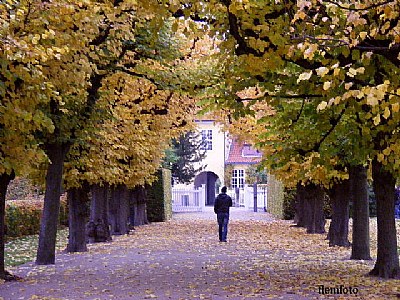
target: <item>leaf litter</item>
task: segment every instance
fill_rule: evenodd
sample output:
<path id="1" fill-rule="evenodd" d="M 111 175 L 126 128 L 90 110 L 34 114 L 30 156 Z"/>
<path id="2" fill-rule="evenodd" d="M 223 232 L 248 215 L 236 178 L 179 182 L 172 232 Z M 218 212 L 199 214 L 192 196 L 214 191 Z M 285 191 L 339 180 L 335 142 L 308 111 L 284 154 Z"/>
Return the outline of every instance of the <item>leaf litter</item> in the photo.
<path id="1" fill-rule="evenodd" d="M 179 299 L 349 299 L 399 299 L 400 280 L 385 280 L 365 275 L 372 269 L 374 261 L 361 261 L 349 260 L 351 248 L 329 247 L 325 235 L 307 235 L 304 229 L 292 227 L 290 222 L 282 221 L 232 220 L 229 226 L 228 243 L 218 243 L 216 220 L 176 219 L 165 223 L 156 223 L 138 227 L 131 235 L 114 237 L 114 242 L 89 245 L 89 252 L 80 254 L 58 254 L 56 266 L 36 266 L 32 263 L 11 269 L 11 271 L 24 278 L 21 282 L 0 284 L 0 295 L 5 299 Z M 330 287 L 352 287 L 358 290 L 357 295 L 319 295 L 319 286 Z M 372 234 L 372 254 L 376 256 L 376 236 Z M 375 225 L 372 219 L 372 233 Z"/>

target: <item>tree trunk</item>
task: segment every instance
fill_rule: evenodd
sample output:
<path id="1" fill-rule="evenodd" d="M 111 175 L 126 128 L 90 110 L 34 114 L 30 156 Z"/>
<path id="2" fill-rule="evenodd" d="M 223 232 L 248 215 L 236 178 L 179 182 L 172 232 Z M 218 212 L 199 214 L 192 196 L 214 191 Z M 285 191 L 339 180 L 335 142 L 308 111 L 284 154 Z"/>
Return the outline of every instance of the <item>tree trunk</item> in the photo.
<path id="1" fill-rule="evenodd" d="M 55 253 L 57 230 L 59 217 L 61 188 L 62 180 L 64 159 L 69 148 L 69 146 L 65 144 L 51 144 L 47 146 L 46 152 L 50 161 L 47 171 L 46 178 L 46 187 L 44 201 L 44 206 L 41 220 L 41 224 L 39 236 L 39 243 L 37 253 L 36 264 L 41 265 L 55 264 Z"/>
<path id="2" fill-rule="evenodd" d="M 108 192 L 108 186 L 93 185 L 91 188 L 91 197 L 92 195 L 90 210 L 90 218 L 89 222 L 87 226 L 88 230 L 87 229 L 88 240 L 90 243 L 95 242 L 104 242 L 112 240 L 109 227 L 109 220 L 108 213 L 109 209 Z"/>
<path id="3" fill-rule="evenodd" d="M 5 269 L 5 210 L 6 194 L 8 186 L 10 182 L 14 177 L 14 172 L 10 175 L 5 173 L 0 176 L 0 279 L 11 280 L 16 279 L 8 273 Z"/>
<path id="4" fill-rule="evenodd" d="M 133 192 L 132 190 L 129 190 L 128 193 L 129 212 L 129 229 L 131 230 L 135 230 L 134 225 L 135 227 L 135 210 L 136 210 L 134 205 Z"/>
<path id="5" fill-rule="evenodd" d="M 371 260 L 370 251 L 369 219 L 368 185 L 367 182 L 367 171 L 365 167 L 361 166 L 350 167 L 349 173 L 353 206 L 353 222 L 352 245 L 351 259 L 358 260 Z"/>
<path id="6" fill-rule="evenodd" d="M 298 183 L 296 189 L 296 210 L 295 214 L 294 221 L 295 222 L 297 227 L 306 227 L 305 218 L 305 199 L 304 201 L 305 193 L 305 187 L 300 183 Z"/>
<path id="7" fill-rule="evenodd" d="M 78 188 L 73 188 L 67 191 L 69 210 L 69 238 L 67 248 L 67 252 L 87 252 L 87 240 L 86 235 L 85 228 L 89 214 L 87 209 L 89 201 L 89 187 L 86 183 L 82 187 Z"/>
<path id="8" fill-rule="evenodd" d="M 386 171 L 381 163 L 375 158 L 372 163 L 373 188 L 375 193 L 377 205 L 377 220 L 378 230 L 377 259 L 373 270 L 371 270 L 370 275 L 378 276 L 384 278 L 400 278 L 400 273 L 399 258 L 397 248 L 397 240 L 395 220 L 394 210 L 395 196 L 395 185 L 396 181 L 392 173 Z"/>
<path id="9" fill-rule="evenodd" d="M 306 185 L 304 190 L 305 194 L 304 196 L 305 206 L 304 213 L 307 233 L 325 233 L 325 218 L 323 209 L 324 203 L 324 199 L 325 193 L 322 187 L 311 183 Z"/>
<path id="10" fill-rule="evenodd" d="M 147 219 L 146 199 L 146 195 L 144 187 L 135 187 L 130 193 L 130 205 L 133 206 L 133 210 L 134 216 L 130 218 L 133 219 L 134 223 L 133 225 L 136 226 L 147 224 L 149 223 Z"/>
<path id="11" fill-rule="evenodd" d="M 350 187 L 349 180 L 345 180 L 340 183 L 334 185 L 329 191 L 329 195 L 331 200 L 332 208 L 332 218 L 328 234 L 329 246 L 338 246 L 349 247 L 350 243 L 348 239 L 349 210 L 350 194 Z"/>
<path id="12" fill-rule="evenodd" d="M 129 216 L 129 205 L 128 190 L 125 185 L 119 185 L 112 188 L 110 202 L 109 219 L 111 226 L 111 233 L 114 235 L 119 235 L 128 234 L 129 232 L 128 220 Z"/>

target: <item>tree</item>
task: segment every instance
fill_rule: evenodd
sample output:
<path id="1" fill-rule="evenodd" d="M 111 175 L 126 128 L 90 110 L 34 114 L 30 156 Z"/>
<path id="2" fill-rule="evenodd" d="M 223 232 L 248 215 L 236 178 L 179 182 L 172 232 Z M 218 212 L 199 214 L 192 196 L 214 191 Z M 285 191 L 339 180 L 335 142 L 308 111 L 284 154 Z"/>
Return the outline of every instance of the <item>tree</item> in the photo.
<path id="1" fill-rule="evenodd" d="M 188 42 L 181 36 L 171 38 L 170 24 L 166 22 L 159 33 L 151 28 L 158 24 L 151 24 L 145 30 L 141 29 L 136 32 L 134 50 L 141 59 L 136 62 L 136 71 L 123 69 L 119 66 L 115 69 L 111 69 L 102 80 L 102 85 L 99 90 L 100 96 L 95 105 L 91 118 L 77 136 L 68 157 L 66 176 L 68 190 L 80 189 L 87 183 L 92 186 L 96 195 L 106 195 L 99 190 L 111 189 L 111 197 L 94 197 L 91 204 L 103 209 L 91 209 L 90 222 L 93 226 L 98 223 L 106 224 L 111 220 L 111 230 L 115 233 L 125 232 L 126 220 L 120 207 L 126 207 L 129 200 L 134 209 L 135 219 L 133 223 L 146 222 L 146 207 L 143 186 L 151 183 L 170 140 L 176 138 L 191 126 L 196 99 L 190 96 L 191 87 L 197 81 L 178 80 L 176 76 L 185 71 L 188 76 L 198 71 L 196 65 L 197 60 L 193 56 L 193 50 L 188 51 L 180 44 Z M 85 249 L 85 245 L 70 248 L 73 249 Z M 83 220 L 76 220 L 76 224 L 83 224 Z M 70 199 L 78 204 L 80 199 Z M 80 233 L 85 229 L 80 225 Z M 127 62 L 121 61 L 122 67 Z M 70 237 L 76 233 L 70 232 Z M 86 242 L 81 239 L 81 244 Z M 128 67 L 132 61 L 128 61 Z M 142 76 L 137 72 L 143 72 Z M 166 35 L 165 39 L 160 37 Z M 110 203 L 105 202 L 110 199 Z"/>
<path id="2" fill-rule="evenodd" d="M 229 30 L 230 37 L 225 44 L 238 56 L 227 69 L 232 75 L 227 80 L 217 106 L 228 107 L 236 111 L 235 116 L 248 113 L 249 102 L 238 96 L 238 92 L 247 87 L 257 88 L 261 94 L 256 101 L 266 101 L 279 113 L 281 122 L 274 124 L 264 138 L 270 145 L 273 138 L 278 142 L 271 146 L 271 162 L 288 180 L 290 176 L 319 181 L 335 177 L 338 172 L 328 164 L 350 166 L 364 165 L 371 159 L 383 165 L 376 167 L 376 176 L 381 172 L 383 177 L 387 176 L 386 171 L 396 174 L 399 163 L 393 155 L 398 149 L 399 87 L 398 71 L 399 65 L 399 50 L 398 27 L 399 1 L 354 1 L 342 3 L 331 1 L 217 1 L 212 1 L 216 11 L 211 14 L 211 8 L 201 10 L 201 5 L 186 5 L 187 9 L 195 12 L 192 17 L 211 19 L 210 14 L 215 18 L 213 25 L 218 31 Z M 393 226 L 391 196 L 384 197 L 381 192 L 382 197 L 376 201 L 383 201 L 381 214 L 378 218 L 383 234 L 391 230 L 390 240 L 380 240 L 377 252 L 385 252 L 385 248 L 391 248 L 387 262 L 379 258 L 372 273 L 385 277 L 396 277 L 399 272 L 396 249 L 395 230 Z M 337 154 L 343 151 L 346 155 L 345 165 Z M 343 140 L 334 137 L 346 136 Z M 285 127 L 289 132 L 281 131 Z M 266 117 L 263 123 L 268 124 Z M 341 145 L 337 141 L 345 141 Z"/>
<path id="3" fill-rule="evenodd" d="M 268 183 L 268 174 L 266 170 L 256 165 L 250 165 L 246 171 L 246 179 L 248 184 L 255 183 L 261 184 L 265 184 Z"/>
<path id="4" fill-rule="evenodd" d="M 330 44 L 336 46 L 343 51 L 335 58 L 339 64 L 338 75 L 343 71 L 344 78 L 340 76 L 327 78 L 324 82 L 324 88 L 331 93 L 340 85 L 339 81 L 344 79 L 348 82 L 345 86 L 347 91 L 333 98 L 331 102 L 321 102 L 321 107 L 335 105 L 353 98 L 358 99 L 353 107 L 359 107 L 356 114 L 360 121 L 361 133 L 360 137 L 364 139 L 372 139 L 371 147 L 367 148 L 372 159 L 374 186 L 375 193 L 379 194 L 376 205 L 380 207 L 378 215 L 378 235 L 382 237 L 378 242 L 378 258 L 374 268 L 370 274 L 386 278 L 398 277 L 400 272 L 397 249 L 396 232 L 394 225 L 394 177 L 398 169 L 398 162 L 391 156 L 398 144 L 398 136 L 393 133 L 398 131 L 398 124 L 399 112 L 397 103 L 399 98 L 398 88 L 399 84 L 398 77 L 393 75 L 399 67 L 399 41 L 396 33 L 399 25 L 397 21 L 399 5 L 398 1 L 393 1 L 377 3 L 368 1 L 360 3 L 356 2 L 352 5 L 333 4 L 330 8 L 326 2 L 315 6 L 316 11 L 327 9 L 327 17 L 337 16 L 337 24 L 333 18 L 332 27 L 349 26 L 348 30 L 335 37 L 336 41 L 332 38 L 328 38 Z M 314 33 L 311 40 L 313 45 L 319 44 L 315 50 L 320 51 L 328 45 L 320 40 Z M 302 8 L 297 15 L 306 20 L 311 16 Z M 320 33 L 325 32 L 322 25 L 313 26 L 312 30 L 318 29 Z M 315 37 L 319 42 L 312 41 Z M 347 18 L 341 18 L 339 14 Z"/>
<path id="5" fill-rule="evenodd" d="M 329 245 L 332 246 L 342 246 L 347 247 L 351 245 L 348 239 L 349 229 L 349 201 L 350 203 L 349 194 L 350 187 L 349 180 L 342 180 L 344 181 L 334 184 L 328 192 L 332 207 L 332 218 L 328 233 Z M 356 242 L 352 244 L 358 245 L 358 243 Z M 358 222 L 354 222 L 354 224 L 359 224 Z M 356 233 L 352 236 L 358 236 Z"/>
<path id="6" fill-rule="evenodd" d="M 90 222 L 108 224 L 110 218 L 108 207 L 111 207 L 112 222 L 122 228 L 122 224 L 126 224 L 125 218 L 121 215 L 121 221 L 116 220 L 119 218 L 116 201 L 125 206 L 127 205 L 128 197 L 135 200 L 138 204 L 143 204 L 143 197 L 133 197 L 133 190 L 126 194 L 125 189 L 136 190 L 154 180 L 154 174 L 158 169 L 170 139 L 179 135 L 184 128 L 178 119 L 183 117 L 189 121 L 190 117 L 188 108 L 192 102 L 184 97 L 179 97 L 171 91 L 160 91 L 152 84 L 139 79 L 134 80 L 127 75 L 118 73 L 105 80 L 108 92 L 106 97 L 100 99 L 97 105 L 104 108 L 112 115 L 99 115 L 97 120 L 93 120 L 93 128 L 88 127 L 82 134 L 82 142 L 75 144 L 72 148 L 68 158 L 66 177 L 68 186 L 72 188 L 86 182 L 93 187 L 92 194 L 99 195 L 92 199 Z M 106 190 L 110 190 L 112 195 L 120 194 L 124 196 L 119 198 L 106 196 Z M 145 210 L 145 205 L 139 205 L 140 210 Z M 161 104 L 165 109 L 158 109 Z M 96 206 L 100 209 L 92 209 Z M 106 201 L 110 199 L 110 204 Z"/>
<path id="7" fill-rule="evenodd" d="M 41 265 L 54 263 L 55 254 L 54 252 L 57 214 L 59 203 L 59 193 L 65 157 L 76 142 L 81 142 L 80 137 L 89 128 L 103 131 L 99 134 L 109 139 L 108 144 L 117 143 L 126 129 L 132 130 L 135 125 L 147 126 L 146 133 L 158 131 L 156 126 L 165 127 L 159 122 L 151 122 L 152 117 L 157 116 L 174 120 L 174 125 L 178 127 L 186 122 L 176 110 L 168 110 L 175 105 L 179 95 L 168 89 L 169 82 L 164 80 L 167 73 L 171 74 L 169 66 L 154 59 L 148 59 L 148 48 L 144 49 L 134 38 L 146 28 L 155 37 L 165 21 L 163 12 L 164 8 L 155 1 L 148 3 L 115 1 L 104 3 L 94 3 L 89 7 L 84 6 L 82 14 L 87 13 L 90 7 L 92 16 L 79 19 L 79 14 L 73 18 L 69 18 L 65 25 L 71 25 L 73 38 L 66 40 L 67 43 L 80 40 L 70 52 L 73 58 L 59 65 L 48 66 L 48 74 L 61 97 L 51 100 L 47 111 L 55 125 L 55 134 L 43 137 L 44 148 L 52 161 L 49 167 L 47 179 L 44 210 L 39 238 L 39 245 L 36 262 Z M 149 106 L 139 109 L 142 119 L 130 120 L 137 123 L 124 128 L 114 136 L 108 136 L 110 123 L 105 122 L 105 127 L 101 128 L 101 122 L 90 126 L 94 116 L 101 114 L 103 109 L 108 109 L 107 105 L 97 106 L 98 102 L 109 93 L 125 102 L 127 95 L 123 93 L 137 83 L 144 84 L 139 89 L 139 97 L 132 103 L 139 108 L 142 103 L 140 97 L 142 88 L 153 96 Z M 118 157 L 119 153 L 112 153 L 119 145 L 103 154 L 110 156 L 112 163 L 120 159 L 120 165 L 132 166 L 136 161 L 147 163 L 147 168 L 143 169 L 132 167 L 120 180 L 126 179 L 130 173 L 135 173 L 136 178 L 140 178 L 139 183 L 148 180 L 147 176 L 158 162 L 162 154 L 155 156 L 154 163 L 147 155 L 146 147 L 139 147 L 138 156 L 129 156 Z M 67 74 L 64 70 L 74 70 L 80 76 L 72 77 L 74 81 L 59 80 L 59 74 Z M 92 180 L 105 178 L 109 175 L 103 173 L 88 177 Z M 111 165 L 110 177 L 118 175 L 119 169 Z M 190 106 L 179 106 L 180 112 L 190 110 Z M 86 20 L 94 21 L 95 27 L 86 26 Z M 100 180 L 94 184 L 109 185 L 106 181 Z M 143 136 L 139 135 L 137 140 L 143 144 Z M 93 166 L 89 160 L 88 169 Z M 110 85 L 109 89 L 105 86 L 106 82 Z M 164 146 L 161 141 L 161 153 Z M 125 106 L 122 110 L 130 109 Z M 106 140 L 99 143 L 108 143 Z M 165 122 L 167 126 L 171 123 Z"/>
<path id="8" fill-rule="evenodd" d="M 0 171 L 1 184 L 0 193 L 0 279 L 14 279 L 4 268 L 4 229 L 5 207 L 5 196 L 9 182 L 14 176 L 27 175 L 41 163 L 46 160 L 44 153 L 40 148 L 34 134 L 39 132 L 44 133 L 50 133 L 54 131 L 54 126 L 49 118 L 41 111 L 41 107 L 48 105 L 49 99 L 57 94 L 52 85 L 47 79 L 41 66 L 45 62 L 56 58 L 63 49 L 59 48 L 54 44 L 40 42 L 41 36 L 37 33 L 43 28 L 43 24 L 34 24 L 38 18 L 43 17 L 42 12 L 38 7 L 39 3 L 27 1 L 10 1 L 0 3 L 0 62 L 1 66 L 0 71 Z M 44 37 L 53 34 L 52 30 L 42 31 Z M 31 14 L 34 18 L 27 17 Z"/>
<path id="9" fill-rule="evenodd" d="M 65 158 L 72 144 L 78 129 L 87 118 L 89 113 L 93 106 L 93 99 L 88 99 L 89 90 L 97 89 L 98 82 L 89 79 L 93 79 L 93 64 L 90 57 L 90 46 L 94 47 L 93 42 L 99 33 L 100 15 L 95 13 L 96 5 L 87 6 L 78 1 L 62 5 L 51 2 L 44 4 L 40 2 L 38 9 L 44 16 L 39 17 L 27 10 L 26 18 L 36 20 L 32 25 L 31 31 L 38 32 L 38 39 L 42 44 L 53 43 L 61 49 L 54 59 L 48 60 L 41 65 L 44 74 L 53 87 L 55 92 L 48 104 L 42 108 L 43 113 L 50 118 L 54 126 L 54 131 L 49 134 L 39 134 L 40 142 L 49 160 L 46 172 L 46 186 L 43 212 L 41 222 L 36 262 L 38 264 L 55 264 L 55 247 L 60 200 L 62 177 Z M 37 21 L 41 22 L 41 27 L 36 26 Z"/>
<path id="10" fill-rule="evenodd" d="M 370 246 L 369 223 L 369 203 L 368 194 L 367 171 L 363 165 L 351 167 L 349 171 L 350 189 L 352 196 L 351 198 L 353 203 L 353 225 L 352 248 L 351 259 L 359 259 L 366 260 L 371 259 L 370 254 Z"/>
<path id="11" fill-rule="evenodd" d="M 201 138 L 200 134 L 194 131 L 188 131 L 172 141 L 172 148 L 176 157 L 177 157 L 176 161 L 173 161 L 171 166 L 173 181 L 179 183 L 188 183 L 206 166 L 200 165 L 201 161 L 206 157 L 206 151 L 202 147 L 203 142 Z"/>

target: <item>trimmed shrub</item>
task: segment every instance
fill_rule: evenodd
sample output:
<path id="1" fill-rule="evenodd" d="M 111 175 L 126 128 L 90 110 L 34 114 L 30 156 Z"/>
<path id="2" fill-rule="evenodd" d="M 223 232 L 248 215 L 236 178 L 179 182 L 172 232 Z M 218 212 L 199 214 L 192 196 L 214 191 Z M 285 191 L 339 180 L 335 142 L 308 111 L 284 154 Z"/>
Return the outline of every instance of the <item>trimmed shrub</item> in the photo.
<path id="1" fill-rule="evenodd" d="M 147 217 L 150 222 L 161 222 L 169 220 L 172 218 L 172 202 L 171 179 L 171 171 L 167 169 L 162 169 L 157 172 L 157 180 L 150 186 L 146 187 L 147 195 Z"/>
<path id="2" fill-rule="evenodd" d="M 269 179 L 268 183 L 267 204 L 267 212 L 271 213 L 271 214 L 280 219 L 284 218 L 283 217 L 284 195 L 284 187 L 282 183 L 278 180 L 276 178 L 274 175 L 270 174 L 268 177 Z"/>
<path id="3" fill-rule="evenodd" d="M 10 183 L 7 189 L 6 200 L 17 200 L 30 199 L 34 199 L 38 200 L 43 198 L 44 191 L 38 186 L 34 185 L 31 180 L 23 177 L 18 177 L 13 180 Z"/>
<path id="4" fill-rule="evenodd" d="M 369 205 L 369 209 L 370 217 L 376 217 L 377 215 L 376 201 L 375 194 L 371 185 L 369 185 L 368 189 Z"/>
<path id="5" fill-rule="evenodd" d="M 284 189 L 283 208 L 283 219 L 288 220 L 290 220 L 294 219 L 295 214 L 296 210 L 296 189 L 290 189 L 286 188 Z"/>
<path id="6" fill-rule="evenodd" d="M 324 200 L 324 204 L 323 209 L 325 218 L 327 219 L 331 219 L 332 217 L 332 212 L 333 214 L 332 207 L 332 203 L 328 194 L 325 194 Z"/>
<path id="7" fill-rule="evenodd" d="M 43 200 L 14 200 L 12 201 L 6 201 L 6 213 L 5 217 L 6 231 L 6 236 L 11 237 L 18 237 L 27 235 L 38 234 L 40 227 L 40 221 L 43 208 Z M 61 196 L 60 216 L 59 221 L 60 225 L 68 225 L 68 212 L 67 203 L 65 195 Z"/>
<path id="8" fill-rule="evenodd" d="M 296 198 L 296 189 L 291 189 L 285 188 L 284 192 L 283 207 L 283 219 L 288 220 L 293 220 L 296 212 L 297 199 Z M 330 199 L 329 197 L 326 193 L 324 199 L 324 204 L 323 209 L 325 218 L 330 219 L 332 216 L 332 209 Z"/>

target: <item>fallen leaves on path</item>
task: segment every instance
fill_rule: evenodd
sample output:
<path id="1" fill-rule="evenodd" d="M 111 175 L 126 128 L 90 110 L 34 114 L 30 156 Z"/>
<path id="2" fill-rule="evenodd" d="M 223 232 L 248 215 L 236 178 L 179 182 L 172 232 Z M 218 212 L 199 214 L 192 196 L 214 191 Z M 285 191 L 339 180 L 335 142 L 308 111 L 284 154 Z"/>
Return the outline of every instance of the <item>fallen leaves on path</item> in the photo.
<path id="1" fill-rule="evenodd" d="M 398 299 L 400 280 L 383 280 L 365 275 L 373 266 L 373 261 L 349 261 L 350 249 L 329 246 L 325 235 L 307 235 L 304 229 L 292 227 L 288 221 L 232 221 L 229 226 L 228 243 L 218 243 L 216 222 L 208 220 L 175 220 L 164 223 L 155 223 L 137 228 L 132 235 L 115 237 L 113 242 L 90 245 L 88 254 L 62 255 L 55 267 L 28 266 L 29 275 L 18 289 L 29 300 L 34 296 L 51 297 L 62 299 L 156 299 L 220 299 L 224 298 L 245 299 L 346 299 L 350 298 L 365 299 Z M 321 295 L 321 287 L 328 288 L 357 289 L 357 294 Z M 0 294 L 16 292 L 6 284 L 0 288 Z M 72 293 L 75 297 L 66 297 Z"/>

